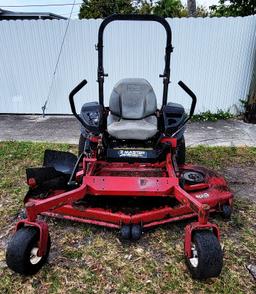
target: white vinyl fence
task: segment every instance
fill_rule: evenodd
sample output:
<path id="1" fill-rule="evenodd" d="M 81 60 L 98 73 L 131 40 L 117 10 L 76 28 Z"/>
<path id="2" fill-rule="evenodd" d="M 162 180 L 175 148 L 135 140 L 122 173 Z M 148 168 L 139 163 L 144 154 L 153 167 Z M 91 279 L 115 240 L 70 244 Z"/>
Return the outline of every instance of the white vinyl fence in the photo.
<path id="1" fill-rule="evenodd" d="M 173 41 L 174 51 L 171 57 L 171 83 L 169 89 L 169 100 L 184 104 L 185 108 L 189 108 L 190 99 L 177 85 L 178 80 L 183 80 L 198 96 L 197 113 L 209 110 L 215 113 L 218 109 L 235 111 L 240 107 L 240 99 L 247 98 L 251 78 L 256 39 L 256 15 L 242 18 L 196 18 L 168 19 L 173 32 Z M 67 24 L 66 20 L 33 20 L 19 21 L 0 21 L 0 113 L 42 113 L 41 108 L 45 103 L 63 36 Z M 107 105 L 111 90 L 116 82 L 122 78 L 131 77 L 142 77 L 147 79 L 152 85 L 157 95 L 160 104 L 162 96 L 162 80 L 157 76 L 163 72 L 164 63 L 165 31 L 158 23 L 139 22 L 114 22 L 107 27 L 104 36 L 104 68 L 109 77 L 105 79 L 105 100 Z M 71 89 L 83 79 L 87 79 L 88 83 L 77 97 L 78 109 L 83 102 L 94 101 L 98 98 L 98 86 L 96 82 L 97 66 L 97 52 L 94 47 L 97 42 L 97 30 L 102 20 L 71 20 L 46 111 L 49 114 L 65 114 L 70 113 L 68 95 Z"/>

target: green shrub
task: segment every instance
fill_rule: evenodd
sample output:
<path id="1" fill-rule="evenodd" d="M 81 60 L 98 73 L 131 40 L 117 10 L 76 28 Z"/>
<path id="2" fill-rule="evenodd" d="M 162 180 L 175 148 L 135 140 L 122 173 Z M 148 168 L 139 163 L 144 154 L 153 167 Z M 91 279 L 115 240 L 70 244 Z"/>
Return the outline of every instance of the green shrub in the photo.
<path id="1" fill-rule="evenodd" d="M 217 113 L 213 113 L 209 111 L 204 112 L 197 114 L 192 117 L 192 121 L 216 121 L 222 119 L 222 120 L 226 120 L 232 118 L 234 118 L 234 115 L 229 111 L 217 110 Z"/>

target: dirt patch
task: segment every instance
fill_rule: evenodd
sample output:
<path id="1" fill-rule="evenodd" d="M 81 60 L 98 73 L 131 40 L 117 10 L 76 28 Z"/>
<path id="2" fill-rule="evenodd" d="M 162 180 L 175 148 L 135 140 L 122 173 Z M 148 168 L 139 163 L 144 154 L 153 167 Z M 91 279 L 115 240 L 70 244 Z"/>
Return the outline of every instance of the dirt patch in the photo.
<path id="1" fill-rule="evenodd" d="M 256 178 L 256 166 L 253 166 L 237 165 L 235 166 L 230 166 L 223 169 L 222 174 L 224 175 L 228 182 L 231 189 L 234 193 L 234 196 L 238 198 L 242 197 L 243 198 L 248 198 L 256 202 L 256 186 L 255 182 Z"/>

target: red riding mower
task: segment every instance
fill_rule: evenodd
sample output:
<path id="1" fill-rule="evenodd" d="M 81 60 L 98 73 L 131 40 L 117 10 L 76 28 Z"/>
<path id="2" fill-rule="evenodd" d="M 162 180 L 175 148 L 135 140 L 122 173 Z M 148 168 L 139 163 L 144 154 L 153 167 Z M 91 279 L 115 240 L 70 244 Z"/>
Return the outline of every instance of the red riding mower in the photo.
<path id="1" fill-rule="evenodd" d="M 192 99 L 190 112 L 187 116 L 182 105 L 167 102 L 168 87 L 170 74 L 170 55 L 172 50 L 170 26 L 164 18 L 152 15 L 115 15 L 105 18 L 100 26 L 98 34 L 98 70 L 99 102 L 84 103 L 80 115 L 77 114 L 73 97 L 87 83 L 84 79 L 70 94 L 69 98 L 72 111 L 81 124 L 81 135 L 79 145 L 79 156 L 66 152 L 46 150 L 42 167 L 26 169 L 29 190 L 24 200 L 26 216 L 17 223 L 16 232 L 8 245 L 6 257 L 8 267 L 21 274 L 35 274 L 46 261 L 50 248 L 50 238 L 46 222 L 38 219 L 39 215 L 48 216 L 119 229 L 122 239 L 138 240 L 146 229 L 171 222 L 196 217 L 197 221 L 191 223 L 186 226 L 184 247 L 186 260 L 192 277 L 199 279 L 218 276 L 222 270 L 223 254 L 219 241 L 220 237 L 218 226 L 207 221 L 210 212 L 221 212 L 224 217 L 230 217 L 231 213 L 232 195 L 229 191 L 225 180 L 206 168 L 185 164 L 185 149 L 184 130 L 186 124 L 193 114 L 196 103 L 196 96 L 183 82 L 179 82 L 180 86 Z M 105 27 L 112 21 L 156 21 L 165 27 L 167 39 L 165 53 L 165 66 L 163 74 L 163 96 L 161 109 L 157 109 L 157 99 L 149 82 L 140 78 L 130 78 L 121 80 L 115 85 L 110 98 L 109 107 L 104 106 L 103 86 L 105 74 L 103 67 L 103 35 Z"/>

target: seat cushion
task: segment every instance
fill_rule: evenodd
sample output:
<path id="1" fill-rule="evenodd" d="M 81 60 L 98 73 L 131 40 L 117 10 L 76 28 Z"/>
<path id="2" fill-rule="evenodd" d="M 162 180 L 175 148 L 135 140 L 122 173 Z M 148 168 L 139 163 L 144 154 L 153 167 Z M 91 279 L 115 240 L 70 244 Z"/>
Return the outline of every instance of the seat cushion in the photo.
<path id="1" fill-rule="evenodd" d="M 150 138 L 154 136 L 157 132 L 157 120 L 156 116 L 153 115 L 140 120 L 133 120 L 119 119 L 121 118 L 111 114 L 108 116 L 108 120 L 107 122 L 108 126 L 107 129 L 109 134 L 114 137 L 118 139 L 122 139 L 129 140 L 127 139 L 141 140 L 145 140 Z"/>
<path id="2" fill-rule="evenodd" d="M 157 100 L 154 92 L 152 87 L 148 81 L 144 79 L 140 78 L 127 78 L 119 81 L 115 86 L 111 94 L 109 104 L 109 108 L 112 114 L 116 115 L 124 119 L 142 119 L 146 117 L 155 113 L 157 106 Z"/>

